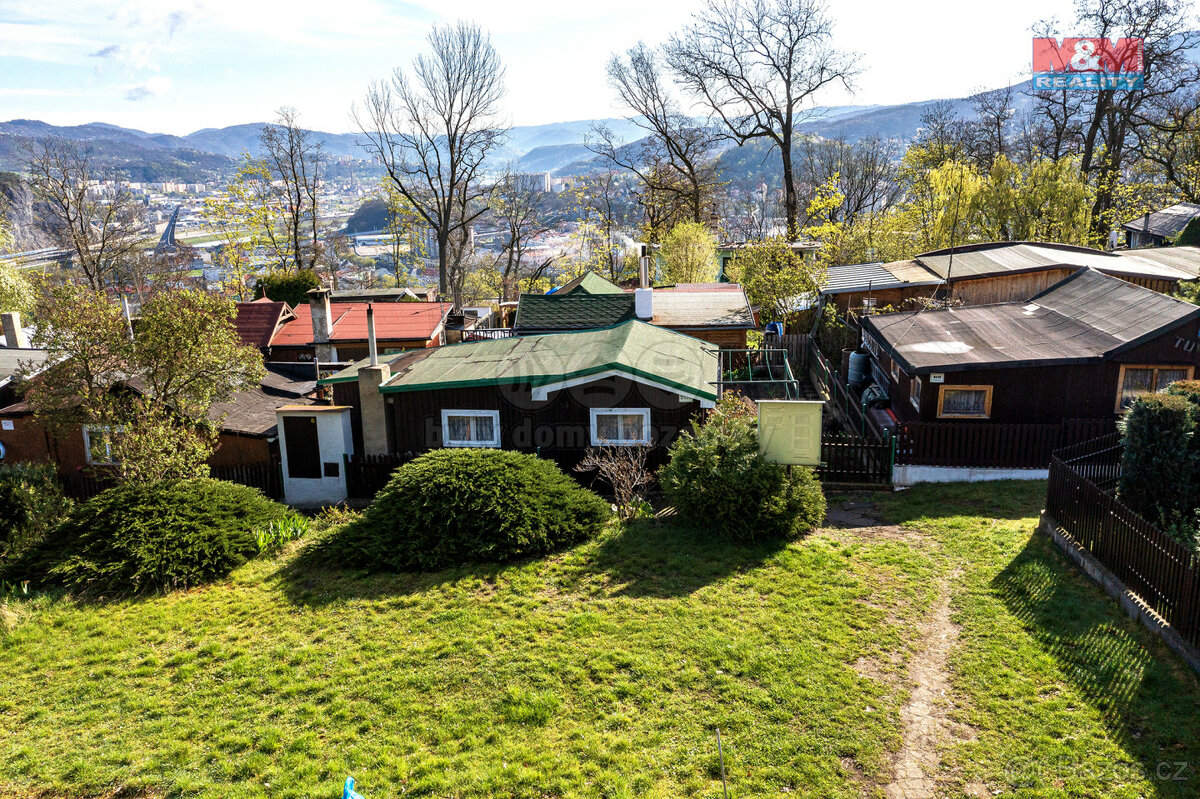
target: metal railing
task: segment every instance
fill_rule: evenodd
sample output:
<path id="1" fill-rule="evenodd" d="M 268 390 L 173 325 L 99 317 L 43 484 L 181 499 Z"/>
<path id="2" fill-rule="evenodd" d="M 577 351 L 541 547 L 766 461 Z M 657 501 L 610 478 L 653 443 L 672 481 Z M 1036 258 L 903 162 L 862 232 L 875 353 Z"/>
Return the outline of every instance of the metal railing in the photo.
<path id="1" fill-rule="evenodd" d="M 718 384 L 718 395 L 729 389 L 752 399 L 798 399 L 802 397 L 799 383 L 791 369 L 786 348 L 760 348 L 756 349 L 718 349 L 720 372 Z"/>

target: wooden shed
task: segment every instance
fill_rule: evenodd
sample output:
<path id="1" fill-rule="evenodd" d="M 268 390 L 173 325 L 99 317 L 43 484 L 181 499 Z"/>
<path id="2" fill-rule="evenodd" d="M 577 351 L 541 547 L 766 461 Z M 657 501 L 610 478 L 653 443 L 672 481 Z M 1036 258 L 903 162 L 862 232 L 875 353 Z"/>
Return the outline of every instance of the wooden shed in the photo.
<path id="1" fill-rule="evenodd" d="M 1026 301 L 871 316 L 863 319 L 864 347 L 871 353 L 873 379 L 889 396 L 893 413 L 901 422 L 950 420 L 1004 423 L 1057 423 L 1067 419 L 1114 419 L 1138 394 L 1161 389 L 1173 381 L 1192 378 L 1200 358 L 1200 307 L 1085 267 Z"/>
<path id="2" fill-rule="evenodd" d="M 822 293 L 828 296 L 842 312 L 887 307 L 909 311 L 908 300 L 948 300 L 957 305 L 979 305 L 1018 301 L 1048 289 L 1070 275 L 1087 268 L 1163 293 L 1173 293 L 1181 281 L 1195 280 L 1200 273 L 1200 251 L 1183 247 L 1170 258 L 1147 256 L 1144 251 L 1110 253 L 1084 247 L 1041 242 L 988 242 L 926 252 L 904 261 L 829 267 L 827 284 Z"/>

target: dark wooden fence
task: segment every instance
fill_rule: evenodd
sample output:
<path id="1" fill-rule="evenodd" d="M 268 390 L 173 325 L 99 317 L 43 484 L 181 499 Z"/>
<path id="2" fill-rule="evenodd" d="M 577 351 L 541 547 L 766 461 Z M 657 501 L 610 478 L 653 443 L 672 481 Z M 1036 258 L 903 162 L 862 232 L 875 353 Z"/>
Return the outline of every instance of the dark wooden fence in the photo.
<path id="1" fill-rule="evenodd" d="M 211 467 L 210 472 L 213 478 L 249 486 L 256 488 L 272 499 L 281 500 L 283 495 L 281 467 L 278 461 L 272 461 L 231 466 Z M 102 472 L 79 472 L 60 479 L 65 494 L 79 501 L 86 501 L 116 484 L 115 480 Z"/>
<path id="2" fill-rule="evenodd" d="M 821 442 L 821 465 L 814 470 L 817 476 L 825 485 L 840 484 L 854 486 L 873 486 L 886 487 L 892 484 L 893 441 L 882 442 L 842 433 L 824 433 Z"/>
<path id="3" fill-rule="evenodd" d="M 370 499 L 386 485 L 395 469 L 411 460 L 414 456 L 410 454 L 396 454 L 391 453 L 383 455 L 368 455 L 348 454 L 344 457 L 346 473 L 348 494 L 351 498 Z"/>
<path id="4" fill-rule="evenodd" d="M 1048 468 L 1053 451 L 1068 445 L 1092 439 L 1111 432 L 1116 428 L 1113 419 L 1070 419 L 1056 424 L 1000 424 L 983 421 L 975 422 L 901 422 L 896 427 L 896 463 L 900 465 L 918 465 L 987 468 Z"/>
<path id="5" fill-rule="evenodd" d="M 115 484 L 112 479 L 102 474 L 78 472 L 77 473 L 59 478 L 66 495 L 78 501 L 83 502 L 88 500 Z"/>
<path id="6" fill-rule="evenodd" d="M 213 478 L 249 486 L 256 488 L 272 499 L 279 500 L 283 499 L 283 490 L 281 466 L 278 461 L 215 467 L 211 467 L 210 471 Z"/>
<path id="7" fill-rule="evenodd" d="M 1114 434 L 1055 452 L 1051 458 L 1046 511 L 1067 533 L 1164 619 L 1186 640 L 1193 645 L 1200 643 L 1200 566 L 1195 555 L 1155 526 L 1121 503 L 1112 490 L 1119 478 L 1120 442 Z"/>

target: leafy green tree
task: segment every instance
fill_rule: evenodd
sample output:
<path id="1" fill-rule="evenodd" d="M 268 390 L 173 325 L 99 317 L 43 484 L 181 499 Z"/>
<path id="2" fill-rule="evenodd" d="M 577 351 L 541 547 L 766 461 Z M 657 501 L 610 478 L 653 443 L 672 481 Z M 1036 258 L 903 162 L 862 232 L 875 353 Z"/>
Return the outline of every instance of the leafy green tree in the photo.
<path id="1" fill-rule="evenodd" d="M 117 478 L 132 482 L 198 474 L 214 445 L 220 420 L 211 418 L 212 407 L 240 390 L 259 384 L 264 374 L 261 354 L 254 348 L 242 344 L 232 323 L 236 312 L 233 300 L 193 290 L 163 292 L 150 298 L 143 306 L 133 339 L 120 308 L 98 293 L 69 284 L 51 289 L 39 305 L 34 343 L 50 352 L 52 366 L 32 381 L 27 396 L 38 420 L 57 433 L 65 433 L 83 425 L 109 429 L 113 451 L 122 462 L 114 468 Z"/>
<path id="2" fill-rule="evenodd" d="M 684 222 L 677 225 L 664 237 L 659 254 L 664 276 L 667 281 L 673 283 L 702 283 L 714 281 L 717 275 L 716 238 L 705 224 L 694 222 Z"/>
<path id="3" fill-rule="evenodd" d="M 758 308 L 760 319 L 765 322 L 785 321 L 818 295 L 826 277 L 824 266 L 820 261 L 806 259 L 802 253 L 794 250 L 787 238 L 778 236 L 751 243 L 729 264 L 727 272 L 731 278 L 742 284 L 751 303 Z"/>
<path id="4" fill-rule="evenodd" d="M 1184 228 L 1176 239 L 1175 244 L 1179 246 L 1200 246 L 1200 217 L 1192 219 Z"/>

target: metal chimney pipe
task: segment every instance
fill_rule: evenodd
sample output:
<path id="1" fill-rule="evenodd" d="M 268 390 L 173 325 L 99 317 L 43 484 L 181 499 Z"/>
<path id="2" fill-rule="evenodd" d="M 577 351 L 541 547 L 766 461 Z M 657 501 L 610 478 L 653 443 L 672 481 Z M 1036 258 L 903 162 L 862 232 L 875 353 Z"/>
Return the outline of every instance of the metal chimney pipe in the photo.
<path id="1" fill-rule="evenodd" d="M 650 257 L 648 253 L 649 247 L 645 244 L 640 245 L 639 270 L 638 276 L 639 280 L 638 289 L 646 289 L 650 288 L 649 279 L 649 271 Z"/>
<path id="2" fill-rule="evenodd" d="M 368 340 L 369 362 L 372 367 L 378 366 L 378 353 L 375 328 L 375 321 L 372 301 L 367 303 L 367 328 Z"/>

